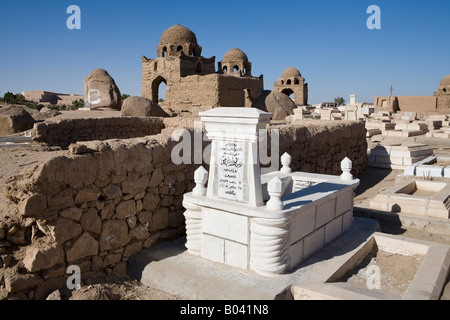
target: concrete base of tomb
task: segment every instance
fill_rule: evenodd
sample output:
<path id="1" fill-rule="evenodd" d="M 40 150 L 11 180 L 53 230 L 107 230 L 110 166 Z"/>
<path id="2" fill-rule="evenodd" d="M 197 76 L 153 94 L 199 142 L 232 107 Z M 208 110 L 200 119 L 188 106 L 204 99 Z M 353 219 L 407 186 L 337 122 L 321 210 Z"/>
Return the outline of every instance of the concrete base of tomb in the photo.
<path id="1" fill-rule="evenodd" d="M 360 218 L 355 218 L 348 230 L 288 273 L 266 277 L 247 270 L 232 267 L 189 254 L 185 247 L 186 240 L 184 237 L 149 248 L 131 257 L 127 268 L 128 274 L 147 286 L 178 296 L 183 299 L 204 300 L 257 300 L 292 299 L 291 288 L 292 284 L 299 281 L 306 281 L 330 259 L 326 254 L 334 256 L 337 247 L 340 255 L 349 252 L 369 239 L 379 228 L 378 222 L 372 219 Z"/>

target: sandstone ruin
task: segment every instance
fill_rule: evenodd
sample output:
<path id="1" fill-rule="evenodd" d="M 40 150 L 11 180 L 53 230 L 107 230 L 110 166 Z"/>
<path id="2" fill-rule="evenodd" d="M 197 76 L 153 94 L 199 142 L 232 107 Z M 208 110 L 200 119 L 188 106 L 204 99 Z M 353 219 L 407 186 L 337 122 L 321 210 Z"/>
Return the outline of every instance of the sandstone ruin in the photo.
<path id="1" fill-rule="evenodd" d="M 164 82 L 167 86 L 165 100 L 162 106 L 177 109 L 189 108 L 193 106 L 206 107 L 251 107 L 253 103 L 264 91 L 263 76 L 256 77 L 252 75 L 252 65 L 247 56 L 242 50 L 235 48 L 228 51 L 218 63 L 217 71 L 215 64 L 215 57 L 205 58 L 201 56 L 202 48 L 197 42 L 195 34 L 185 26 L 175 25 L 163 32 L 157 50 L 157 59 L 142 58 L 142 96 L 158 104 L 159 97 L 158 93 L 160 84 Z M 307 105 L 307 86 L 298 71 L 293 74 L 285 74 L 281 75 L 286 77 L 286 83 L 275 90 L 280 91 L 288 95 L 295 93 L 296 97 L 295 102 L 302 105 Z"/>

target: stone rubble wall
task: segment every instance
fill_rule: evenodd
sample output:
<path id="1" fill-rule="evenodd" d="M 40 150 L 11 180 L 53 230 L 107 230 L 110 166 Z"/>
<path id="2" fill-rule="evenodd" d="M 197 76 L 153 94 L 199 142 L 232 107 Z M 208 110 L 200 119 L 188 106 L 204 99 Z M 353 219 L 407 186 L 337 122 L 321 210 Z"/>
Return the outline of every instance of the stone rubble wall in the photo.
<path id="1" fill-rule="evenodd" d="M 305 120 L 303 121 L 298 121 L 293 125 L 287 125 L 273 126 L 274 129 L 278 128 L 280 133 L 280 143 L 279 152 L 280 156 L 286 152 L 290 154 L 292 158 L 292 162 L 290 166 L 293 171 L 299 171 L 324 174 L 337 175 L 341 175 L 340 162 L 347 156 L 352 162 L 353 167 L 352 174 L 357 175 L 364 173 L 368 162 L 367 149 L 366 130 L 363 122 L 345 121 L 313 121 Z"/>
<path id="2" fill-rule="evenodd" d="M 171 157 L 172 150 L 179 142 L 170 139 L 175 128 L 167 128 L 157 135 L 121 140 L 87 141 L 70 145 L 63 155 L 55 156 L 35 169 L 8 179 L 4 187 L 6 195 L 17 209 L 18 222 L 13 225 L 0 224 L 0 294 L 15 295 L 21 298 L 44 299 L 54 290 L 66 287 L 67 269 L 70 265 L 80 266 L 81 273 L 96 272 L 118 275 L 126 273 L 126 265 L 130 256 L 159 242 L 185 234 L 184 209 L 182 205 L 183 194 L 192 190 L 194 186 L 194 172 L 200 164 L 193 164 L 193 152 L 191 156 L 191 164 L 173 164 Z M 351 122 L 330 122 L 329 125 L 307 123 L 303 126 L 274 126 L 280 129 L 280 155 L 287 151 L 293 157 L 291 169 L 325 173 L 340 174 L 340 162 L 346 155 L 353 161 L 354 175 L 363 172 L 367 163 L 365 129 L 363 123 Z M 177 121 L 171 120 L 167 124 L 176 125 Z M 193 138 L 193 128 L 187 130 Z M 202 145 L 203 149 L 210 143 L 206 141 Z M 190 140 L 193 148 L 195 139 Z"/>
<path id="3" fill-rule="evenodd" d="M 176 142 L 170 141 L 170 136 L 165 134 L 135 139 L 82 142 L 71 146 L 66 155 L 53 158 L 35 170 L 11 180 L 5 187 L 7 197 L 17 203 L 18 214 L 23 218 L 20 225 L 1 227 L 0 243 L 14 247 L 13 251 L 22 252 L 24 258 L 14 267 L 16 272 L 5 272 L 2 279 L 5 289 L 10 294 L 26 294 L 27 298 L 44 299 L 51 292 L 66 285 L 68 265 L 78 265 L 83 272 L 104 272 L 111 275 L 120 275 L 126 273 L 126 262 L 130 256 L 162 240 L 179 236 L 185 233 L 182 199 L 184 193 L 191 191 L 194 186 L 193 174 L 198 165 L 174 165 L 171 160 L 171 150 Z M 0 279 L 3 271 L 0 265 Z"/>
<path id="4" fill-rule="evenodd" d="M 163 119 L 158 117 L 111 117 L 109 118 L 93 118 L 71 119 L 65 119 L 48 122 L 36 123 L 33 129 L 33 141 L 44 144 L 50 147 L 57 146 L 66 149 L 72 143 L 79 141 L 106 140 L 109 139 L 126 139 L 158 134 L 164 127 Z"/>

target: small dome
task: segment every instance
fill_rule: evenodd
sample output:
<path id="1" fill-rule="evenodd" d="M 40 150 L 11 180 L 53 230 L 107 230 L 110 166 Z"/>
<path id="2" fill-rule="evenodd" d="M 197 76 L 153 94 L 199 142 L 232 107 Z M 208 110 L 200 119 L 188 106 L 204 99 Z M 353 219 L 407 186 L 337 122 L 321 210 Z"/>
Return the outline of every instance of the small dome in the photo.
<path id="1" fill-rule="evenodd" d="M 289 67 L 282 73 L 281 78 L 289 78 L 302 77 L 300 73 L 297 69 L 293 67 Z"/>
<path id="2" fill-rule="evenodd" d="M 174 44 L 180 44 L 189 43 L 197 45 L 197 40 L 195 34 L 189 29 L 185 27 L 178 24 L 171 27 L 164 31 L 161 37 L 160 42 L 161 45 Z"/>
<path id="3" fill-rule="evenodd" d="M 234 49 L 229 50 L 224 56 L 222 60 L 223 62 L 226 61 L 241 61 L 248 62 L 248 58 L 246 54 L 244 52 L 237 48 L 232 48 Z"/>
<path id="4" fill-rule="evenodd" d="M 448 75 L 442 79 L 440 83 L 440 86 L 450 86 L 450 75 Z"/>
<path id="5" fill-rule="evenodd" d="M 109 76 L 108 72 L 106 70 L 99 68 L 98 69 L 94 69 L 90 74 L 89 77 L 92 77 L 97 76 L 95 77 L 102 76 Z"/>

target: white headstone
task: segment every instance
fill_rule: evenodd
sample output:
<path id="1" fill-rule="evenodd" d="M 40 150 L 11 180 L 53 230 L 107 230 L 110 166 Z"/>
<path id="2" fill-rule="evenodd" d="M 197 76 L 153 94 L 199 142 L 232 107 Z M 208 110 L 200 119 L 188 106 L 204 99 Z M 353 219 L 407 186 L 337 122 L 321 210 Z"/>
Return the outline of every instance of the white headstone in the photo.
<path id="1" fill-rule="evenodd" d="M 204 123 L 208 138 L 212 140 L 211 150 L 210 169 L 207 192 L 207 196 L 238 202 L 255 206 L 263 205 L 259 160 L 258 155 L 258 140 L 259 130 L 265 129 L 270 120 L 271 114 L 254 108 L 243 108 L 221 107 L 198 113 Z"/>

